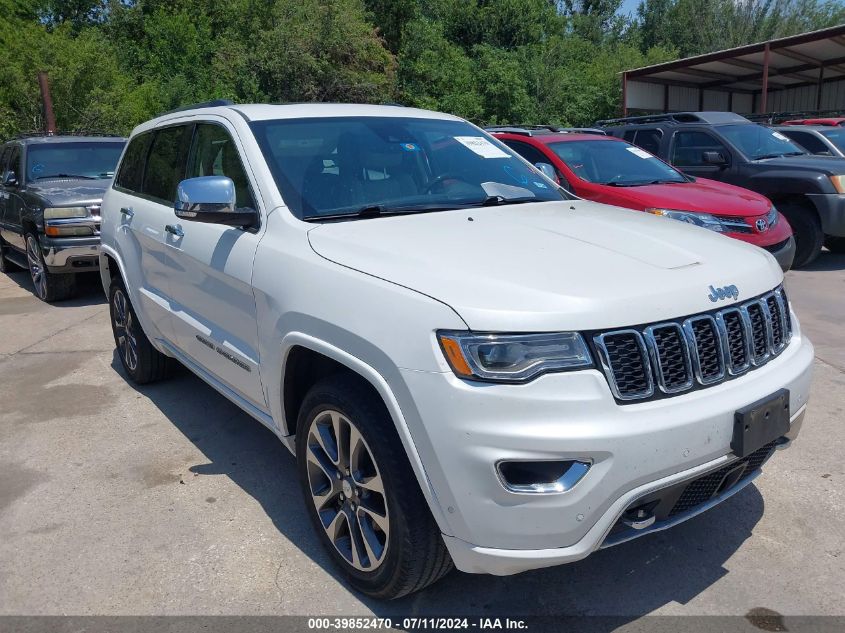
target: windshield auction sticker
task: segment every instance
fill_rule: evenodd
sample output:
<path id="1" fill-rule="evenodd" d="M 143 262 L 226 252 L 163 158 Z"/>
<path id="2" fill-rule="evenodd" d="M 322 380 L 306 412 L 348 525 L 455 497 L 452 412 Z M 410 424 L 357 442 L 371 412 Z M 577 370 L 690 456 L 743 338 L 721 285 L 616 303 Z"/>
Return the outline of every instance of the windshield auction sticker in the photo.
<path id="1" fill-rule="evenodd" d="M 651 154 L 637 147 L 630 146 L 625 148 L 633 154 L 641 158 L 646 159 L 655 158 Z"/>
<path id="2" fill-rule="evenodd" d="M 499 148 L 483 137 L 469 136 L 456 136 L 455 139 L 476 154 L 485 158 L 510 158 L 510 156 Z"/>

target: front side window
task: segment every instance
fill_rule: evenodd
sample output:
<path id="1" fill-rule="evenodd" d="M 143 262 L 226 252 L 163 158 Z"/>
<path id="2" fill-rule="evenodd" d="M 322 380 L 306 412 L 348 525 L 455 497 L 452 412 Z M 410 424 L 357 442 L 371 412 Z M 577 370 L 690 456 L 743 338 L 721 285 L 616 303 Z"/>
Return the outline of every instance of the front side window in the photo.
<path id="1" fill-rule="evenodd" d="M 649 184 L 687 182 L 687 178 L 682 174 L 645 150 L 623 141 L 599 140 L 582 140 L 578 141 L 563 141 L 549 144 L 550 148 L 556 153 L 576 176 L 588 182 L 614 186 L 637 186 Z"/>
<path id="2" fill-rule="evenodd" d="M 175 200 L 178 183 L 183 180 L 186 169 L 186 163 L 192 127 L 188 125 L 172 126 L 156 130 L 147 160 L 142 191 L 145 195 L 152 197 L 166 204 L 172 204 Z"/>
<path id="3" fill-rule="evenodd" d="M 836 147 L 845 154 L 845 129 L 841 128 L 833 128 L 828 130 L 822 130 L 820 133 L 832 143 Z"/>
<path id="4" fill-rule="evenodd" d="M 224 128 L 218 125 L 210 124 L 199 124 L 196 129 L 191 157 L 189 162 L 187 178 L 207 176 L 226 176 L 234 182 L 236 194 L 236 207 L 256 209 L 250 189 L 249 182 L 246 176 L 237 148 L 232 138 Z"/>
<path id="5" fill-rule="evenodd" d="M 680 131 L 675 135 L 672 153 L 672 164 L 680 166 L 701 166 L 708 165 L 704 159 L 704 152 L 717 152 L 726 158 L 730 155 L 725 145 L 708 133 L 697 131 Z"/>
<path id="6" fill-rule="evenodd" d="M 6 172 L 8 168 L 9 159 L 12 149 L 12 145 L 8 145 L 3 148 L 2 153 L 0 153 L 0 178 L 4 177 Z"/>
<path id="7" fill-rule="evenodd" d="M 81 142 L 33 143 L 28 146 L 26 157 L 26 180 L 33 181 L 55 178 L 72 178 L 97 179 L 113 177 L 116 166 L 125 144 L 123 141 L 96 142 L 92 141 L 80 141 Z"/>
<path id="8" fill-rule="evenodd" d="M 154 136 L 154 132 L 147 132 L 133 137 L 130 141 L 120 165 L 118 173 L 115 179 L 115 186 L 131 192 L 141 192 L 143 183 L 144 169 L 149 148 Z"/>
<path id="9" fill-rule="evenodd" d="M 822 140 L 807 132 L 801 132 L 789 130 L 781 132 L 804 149 L 810 153 L 819 155 L 830 154 L 830 150 Z"/>
<path id="10" fill-rule="evenodd" d="M 464 207 L 533 201 L 564 200 L 566 195 L 515 155 L 510 149 L 463 121 L 393 117 L 337 117 L 331 118 L 272 120 L 251 123 L 252 130 L 287 205 L 297 217 L 312 220 L 327 216 L 354 216 L 366 210 L 401 213 L 451 209 Z"/>
<path id="11" fill-rule="evenodd" d="M 806 152 L 780 132 L 755 124 L 738 124 L 719 127 L 719 131 L 750 160 L 755 160 L 805 154 Z"/>

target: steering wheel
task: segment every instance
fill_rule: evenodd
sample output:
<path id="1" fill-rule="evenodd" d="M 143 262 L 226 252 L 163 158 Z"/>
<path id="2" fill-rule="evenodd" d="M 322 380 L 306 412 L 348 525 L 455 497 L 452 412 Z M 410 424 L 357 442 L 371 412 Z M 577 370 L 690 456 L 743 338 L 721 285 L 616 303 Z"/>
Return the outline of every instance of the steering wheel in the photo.
<path id="1" fill-rule="evenodd" d="M 442 183 L 446 180 L 452 178 L 456 178 L 456 176 L 450 172 L 446 172 L 434 178 L 425 186 L 424 193 L 428 194 L 437 185 Z"/>

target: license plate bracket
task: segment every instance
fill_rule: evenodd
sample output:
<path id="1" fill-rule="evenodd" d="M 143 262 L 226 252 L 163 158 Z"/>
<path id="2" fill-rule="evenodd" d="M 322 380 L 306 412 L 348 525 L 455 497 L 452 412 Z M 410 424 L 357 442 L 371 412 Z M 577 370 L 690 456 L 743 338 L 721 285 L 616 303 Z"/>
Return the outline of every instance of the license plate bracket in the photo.
<path id="1" fill-rule="evenodd" d="M 740 458 L 745 457 L 763 446 L 787 433 L 790 427 L 789 394 L 789 389 L 781 389 L 773 394 L 736 411 L 731 446 L 732 451 Z"/>

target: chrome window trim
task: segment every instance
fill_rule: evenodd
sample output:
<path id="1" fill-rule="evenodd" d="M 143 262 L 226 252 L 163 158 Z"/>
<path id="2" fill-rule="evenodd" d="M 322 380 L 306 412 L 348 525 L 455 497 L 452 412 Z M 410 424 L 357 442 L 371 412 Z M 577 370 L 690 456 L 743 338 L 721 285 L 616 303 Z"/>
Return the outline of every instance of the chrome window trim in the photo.
<path id="1" fill-rule="evenodd" d="M 683 330 L 687 337 L 696 380 L 700 384 L 705 386 L 719 382 L 725 379 L 726 371 L 726 366 L 723 339 L 715 318 L 710 315 L 703 315 L 686 319 L 683 323 Z M 701 362 L 698 350 L 697 339 L 694 329 L 694 324 L 700 321 L 706 321 L 710 323 L 713 331 L 717 349 L 717 357 L 719 362 L 720 370 L 717 376 L 709 379 L 704 378 L 701 367 Z"/>
<path id="2" fill-rule="evenodd" d="M 632 329 L 620 329 L 607 332 L 594 336 L 594 343 L 598 352 L 598 356 L 612 392 L 617 399 L 625 401 L 645 399 L 654 395 L 654 381 L 652 369 L 645 343 L 642 335 L 639 331 Z M 647 390 L 628 394 L 620 394 L 613 370 L 609 362 L 609 357 L 605 341 L 608 336 L 627 335 L 633 335 L 639 347 L 648 384 Z"/>
<path id="3" fill-rule="evenodd" d="M 682 328 L 677 323 L 669 322 L 652 325 L 644 329 L 643 335 L 646 345 L 657 379 L 657 384 L 661 391 L 667 394 L 673 394 L 688 390 L 693 386 L 693 374 L 690 359 L 690 351 L 687 340 Z M 686 382 L 678 387 L 671 388 L 666 385 L 663 367 L 660 359 L 654 332 L 663 329 L 676 329 L 683 349 L 683 357 L 687 378 Z"/>

